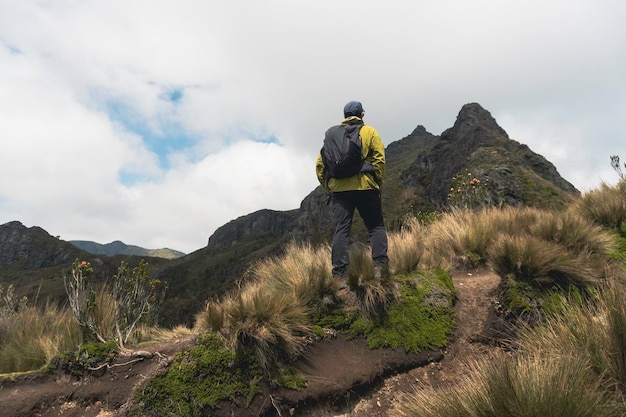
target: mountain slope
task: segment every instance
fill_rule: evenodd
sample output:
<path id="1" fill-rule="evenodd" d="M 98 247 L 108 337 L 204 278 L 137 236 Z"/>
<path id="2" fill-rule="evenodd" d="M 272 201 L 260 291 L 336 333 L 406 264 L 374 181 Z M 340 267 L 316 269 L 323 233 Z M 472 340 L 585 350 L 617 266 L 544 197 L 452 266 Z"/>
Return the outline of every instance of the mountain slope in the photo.
<path id="1" fill-rule="evenodd" d="M 405 138 L 389 143 L 386 149 L 387 167 L 382 195 L 384 216 L 388 230 L 399 230 L 405 217 L 421 212 L 438 211 L 446 208 L 452 177 L 469 172 L 489 181 L 489 203 L 497 205 L 548 207 L 557 208 L 563 206 L 579 193 L 574 186 L 560 176 L 554 166 L 542 156 L 535 153 L 525 145 L 511 139 L 486 110 L 475 102 L 462 107 L 453 126 L 438 136 L 431 134 L 421 125 Z M 331 210 L 327 202 L 327 193 L 318 185 L 302 202 L 298 209 L 284 212 L 268 210 L 261 210 L 231 221 L 216 230 L 209 239 L 208 246 L 175 261 L 159 272 L 159 277 L 173 283 L 177 298 L 166 301 L 166 309 L 173 314 L 164 316 L 191 321 L 191 311 L 199 309 L 207 298 L 218 296 L 228 289 L 258 257 L 280 253 L 282 247 L 291 240 L 316 244 L 329 241 L 333 230 Z M 367 242 L 367 234 L 361 219 L 356 219 L 353 228 L 354 241 Z"/>
<path id="2" fill-rule="evenodd" d="M 17 295 L 44 302 L 49 301 L 64 301 L 66 297 L 63 276 L 69 273 L 72 264 L 76 259 L 87 260 L 94 266 L 96 280 L 105 281 L 117 272 L 117 268 L 123 260 L 133 267 L 143 259 L 147 260 L 153 272 L 168 260 L 160 258 L 154 258 L 120 255 L 111 256 L 99 255 L 94 255 L 70 243 L 52 236 L 40 227 L 27 227 L 18 221 L 14 221 L 0 225 L 0 285 L 6 288 L 11 284 L 15 287 Z"/>
<path id="3" fill-rule="evenodd" d="M 386 150 L 387 166 L 382 196 L 386 227 L 391 231 L 400 229 L 404 218 L 423 212 L 438 211 L 446 208 L 453 177 L 468 172 L 488 182 L 488 202 L 493 205 L 526 206 L 559 208 L 579 193 L 573 185 L 561 177 L 551 163 L 522 144 L 510 138 L 487 111 L 475 102 L 462 106 L 453 126 L 437 137 L 420 125 L 405 138 L 388 143 Z M 209 239 L 207 246 L 180 258 L 172 259 L 149 258 L 151 275 L 169 283 L 169 288 L 161 316 L 164 325 L 191 324 L 207 299 L 219 297 L 237 281 L 251 264 L 260 258 L 277 254 L 292 240 L 317 244 L 329 241 L 333 232 L 332 217 L 325 190 L 318 186 L 303 199 L 299 208 L 288 211 L 261 210 L 233 220 L 217 229 Z M 53 293 L 55 299 L 63 297 L 64 291 L 62 275 L 76 258 L 90 260 L 103 279 L 113 276 L 122 259 L 136 265 L 143 257 L 131 255 L 94 255 L 54 238 L 40 228 L 35 239 L 35 230 L 17 230 L 10 223 L 0 227 L 0 284 L 14 283 L 18 287 L 27 287 L 29 294 L 39 294 L 40 300 Z M 361 219 L 356 219 L 353 228 L 354 241 L 367 242 L 367 234 Z"/>

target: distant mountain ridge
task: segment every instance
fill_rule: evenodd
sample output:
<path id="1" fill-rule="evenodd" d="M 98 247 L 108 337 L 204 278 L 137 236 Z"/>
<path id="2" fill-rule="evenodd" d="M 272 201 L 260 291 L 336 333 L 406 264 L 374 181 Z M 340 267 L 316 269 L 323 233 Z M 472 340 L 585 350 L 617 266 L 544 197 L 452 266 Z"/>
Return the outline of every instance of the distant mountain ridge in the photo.
<path id="1" fill-rule="evenodd" d="M 92 254 L 99 254 L 108 256 L 121 255 L 138 256 L 155 257 L 167 259 L 175 259 L 185 256 L 185 253 L 168 248 L 154 249 L 147 249 L 133 245 L 128 245 L 120 241 L 115 241 L 105 244 L 101 244 L 93 241 L 75 240 L 71 240 L 68 242 L 83 250 Z"/>

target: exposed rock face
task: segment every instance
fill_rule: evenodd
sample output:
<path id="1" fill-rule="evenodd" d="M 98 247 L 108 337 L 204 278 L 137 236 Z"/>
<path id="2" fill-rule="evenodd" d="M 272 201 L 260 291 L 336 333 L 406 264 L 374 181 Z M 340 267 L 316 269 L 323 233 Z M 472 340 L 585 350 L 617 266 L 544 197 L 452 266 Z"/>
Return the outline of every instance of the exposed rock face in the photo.
<path id="1" fill-rule="evenodd" d="M 222 249 L 233 245 L 245 239 L 250 236 L 267 234 L 278 235 L 282 235 L 290 231 L 294 220 L 297 214 L 297 210 L 288 211 L 284 212 L 264 209 L 242 217 L 235 219 L 217 229 L 209 239 L 208 243 L 208 247 L 215 249 Z"/>
<path id="2" fill-rule="evenodd" d="M 45 231 L 38 227 L 26 228 L 19 220 L 0 225 L 0 265 L 4 266 L 15 265 L 25 269 L 35 269 L 53 266 L 71 264 L 79 250 L 72 251 L 71 245 L 52 237 Z"/>
<path id="3" fill-rule="evenodd" d="M 533 205 L 535 193 L 551 194 L 556 198 L 565 194 L 578 194 L 576 188 L 560 176 L 554 166 L 542 156 L 531 151 L 527 146 L 510 139 L 505 131 L 496 122 L 489 112 L 476 103 L 463 106 L 453 127 L 443 132 L 438 142 L 431 151 L 419 154 L 412 166 L 403 173 L 402 179 L 406 186 L 424 188 L 423 198 L 435 208 L 441 208 L 446 204 L 453 177 L 470 172 L 473 176 L 479 176 L 489 181 L 490 198 L 493 205 L 507 205 L 516 206 L 524 204 Z M 552 204 L 544 199 L 537 204 Z"/>

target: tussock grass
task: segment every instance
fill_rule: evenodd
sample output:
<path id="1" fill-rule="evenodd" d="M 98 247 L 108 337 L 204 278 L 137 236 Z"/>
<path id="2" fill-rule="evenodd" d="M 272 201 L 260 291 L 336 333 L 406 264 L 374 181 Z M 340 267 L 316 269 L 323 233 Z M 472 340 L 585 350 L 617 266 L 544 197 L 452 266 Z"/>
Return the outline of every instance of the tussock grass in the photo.
<path id="1" fill-rule="evenodd" d="M 605 256 L 614 249 L 615 243 L 614 239 L 608 234 L 604 232 L 600 226 L 581 216 L 570 211 L 561 213 L 547 212 L 543 212 L 529 228 L 529 234 L 536 237 L 562 246 L 569 251 L 580 252 L 586 252 L 598 254 Z"/>
<path id="2" fill-rule="evenodd" d="M 479 263 L 485 259 L 485 253 L 489 243 L 492 232 L 491 225 L 485 211 L 476 211 L 455 209 L 450 212 L 445 214 L 440 221 L 432 224 L 429 231 L 432 251 L 438 254 L 442 263 L 446 261 L 450 262 L 466 264 L 465 260 L 468 256 L 477 257 L 474 262 Z"/>
<path id="3" fill-rule="evenodd" d="M 318 248 L 314 248 L 310 245 L 297 245 L 292 243 L 287 248 L 284 255 L 279 258 L 273 258 L 257 262 L 247 273 L 251 278 L 268 286 L 269 291 L 279 293 L 285 293 L 297 299 L 300 304 L 307 305 L 316 300 L 322 294 L 330 291 L 334 284 L 332 277 L 331 266 L 328 261 L 330 257 L 330 246 L 324 245 Z"/>
<path id="4" fill-rule="evenodd" d="M 20 372 L 38 369 L 48 363 L 54 356 L 73 349 L 82 342 L 82 330 L 76 322 L 73 315 L 69 309 L 60 308 L 54 304 L 48 303 L 42 308 L 31 306 L 24 307 L 17 312 L 9 316 L 3 316 L 0 320 L 0 325 L 3 329 L 4 336 L 0 343 L 0 373 Z"/>
<path id="5" fill-rule="evenodd" d="M 587 219 L 605 227 L 620 230 L 626 220 L 626 179 L 621 179 L 614 187 L 602 182 L 599 188 L 587 192 L 570 207 L 571 210 L 579 214 Z"/>
<path id="6" fill-rule="evenodd" d="M 434 257 L 438 257 L 438 263 L 443 264 L 450 261 L 454 265 L 462 267 L 476 267 L 484 264 L 488 261 L 490 249 L 497 235 L 518 236 L 528 234 L 530 229 L 544 212 L 538 209 L 530 208 L 508 208 L 500 209 L 491 207 L 480 210 L 468 210 L 454 209 L 447 213 L 438 221 L 432 224 L 428 231 L 427 242 Z"/>
<path id="7" fill-rule="evenodd" d="M 405 395 L 400 401 L 397 415 L 405 417 L 472 417 L 477 416 L 494 417 L 507 416 L 578 417 L 616 417 L 621 415 L 617 404 L 606 389 L 602 381 L 594 376 L 585 362 L 578 357 L 571 357 L 554 352 L 541 355 L 518 355 L 510 357 L 504 356 L 495 360 L 479 362 L 473 365 L 472 373 L 451 389 L 437 390 L 430 388 L 418 390 L 413 394 Z"/>
<path id="8" fill-rule="evenodd" d="M 581 287 L 597 284 L 605 274 L 608 256 L 615 247 L 615 240 L 597 225 L 575 213 L 547 211 L 534 208 L 488 208 L 481 211 L 452 210 L 420 234 L 421 244 L 431 252 L 430 259 L 437 259 L 434 264 L 445 264 L 446 260 L 459 267 L 476 267 L 482 265 L 490 265 L 502 276 L 512 274 L 519 279 L 541 285 L 573 285 Z M 410 253 L 411 247 L 403 249 L 402 253 Z"/>
<path id="9" fill-rule="evenodd" d="M 240 352 L 244 352 L 249 349 L 254 353 L 262 367 L 268 370 L 282 359 L 297 357 L 302 350 L 305 344 L 304 336 L 311 332 L 307 312 L 307 308 L 285 292 L 274 292 L 267 286 L 262 283 L 256 282 L 242 291 L 234 294 L 225 300 L 224 307 L 226 324 L 221 333 L 225 336 L 227 347 Z"/>
<path id="10" fill-rule="evenodd" d="M 139 345 L 144 343 L 163 342 L 179 339 L 184 339 L 196 336 L 198 336 L 196 329 L 181 325 L 175 327 L 171 329 L 154 326 L 142 325 L 138 327 L 136 334 L 136 340 L 132 340 L 134 344 Z"/>
<path id="11" fill-rule="evenodd" d="M 557 285 L 564 287 L 572 285 L 582 288 L 591 285 L 596 285 L 598 280 L 598 273 L 603 271 L 594 270 L 593 256 L 589 252 L 575 253 L 570 253 L 560 245 L 531 236 L 513 236 L 499 235 L 490 250 L 489 258 L 494 271 L 502 276 L 512 275 L 519 280 L 546 287 Z"/>
<path id="12" fill-rule="evenodd" d="M 227 347 L 239 352 L 251 351 L 257 358 L 261 366 L 269 372 L 272 367 L 282 360 L 297 357 L 305 346 L 306 337 L 312 332 L 309 320 L 310 305 L 320 300 L 322 294 L 329 293 L 335 285 L 328 262 L 330 250 L 327 245 L 314 250 L 310 245 L 299 246 L 291 243 L 281 258 L 271 258 L 260 261 L 248 271 L 246 283 L 220 301 L 208 302 L 204 312 L 197 317 L 197 329 L 216 332 L 224 338 Z"/>
<path id="13" fill-rule="evenodd" d="M 589 303 L 576 298 L 564 299 L 559 310 L 551 315 L 546 325 L 527 330 L 519 343 L 525 350 L 538 353 L 546 351 L 562 352 L 566 355 L 577 355 L 582 357 L 599 376 L 607 379 L 609 383 L 625 394 L 626 381 L 626 291 L 622 283 L 614 278 L 604 286 Z"/>
<path id="14" fill-rule="evenodd" d="M 227 347 L 239 352 L 252 352 L 267 372 L 280 362 L 285 362 L 300 355 L 305 346 L 306 338 L 312 333 L 311 313 L 328 299 L 337 298 L 338 282 L 332 276 L 329 245 L 323 245 L 317 248 L 292 243 L 282 256 L 265 259 L 258 262 L 247 271 L 245 282 L 222 299 L 207 302 L 205 309 L 196 318 L 196 331 L 211 331 L 221 335 Z M 351 248 L 349 272 L 349 283 L 356 292 L 360 310 L 365 315 L 375 316 L 385 309 L 398 295 L 396 286 L 392 284 L 391 279 L 373 279 L 374 272 L 368 247 L 355 245 Z"/>
<path id="15" fill-rule="evenodd" d="M 365 317 L 375 317 L 386 311 L 391 303 L 397 300 L 399 295 L 398 289 L 388 268 L 384 270 L 380 278 L 374 278 L 374 269 L 371 260 L 370 251 L 369 247 L 361 245 L 353 245 L 350 251 L 349 282 L 352 288 L 356 290 L 357 299 L 359 302 L 359 308 Z"/>
<path id="16" fill-rule="evenodd" d="M 388 254 L 390 261 L 396 274 L 408 274 L 426 265 L 430 266 L 434 264 L 433 260 L 428 257 L 432 255 L 426 248 L 425 242 L 427 241 L 427 228 L 415 216 L 407 219 L 399 232 L 389 234 L 388 239 Z"/>

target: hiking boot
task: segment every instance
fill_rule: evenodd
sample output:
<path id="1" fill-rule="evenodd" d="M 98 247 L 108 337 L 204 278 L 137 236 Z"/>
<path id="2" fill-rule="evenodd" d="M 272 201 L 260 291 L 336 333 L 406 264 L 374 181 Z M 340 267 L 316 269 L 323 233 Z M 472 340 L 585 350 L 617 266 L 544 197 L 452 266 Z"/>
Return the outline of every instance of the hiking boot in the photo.
<path id="1" fill-rule="evenodd" d="M 333 275 L 333 277 L 337 280 L 338 284 L 337 289 L 340 290 L 347 288 L 348 288 L 347 275 L 343 274 L 341 275 Z"/>
<path id="2" fill-rule="evenodd" d="M 344 310 L 350 311 L 354 310 L 358 310 L 359 306 L 359 301 L 357 295 L 347 287 L 337 291 L 337 296 L 338 300 L 342 303 Z"/>
<path id="3" fill-rule="evenodd" d="M 386 262 L 386 264 L 374 266 L 374 279 L 380 280 L 382 281 L 386 281 L 390 279 L 392 274 L 390 270 L 389 266 Z"/>
<path id="4" fill-rule="evenodd" d="M 382 266 L 375 266 L 374 269 L 374 278 L 378 280 L 380 280 L 382 277 Z"/>

